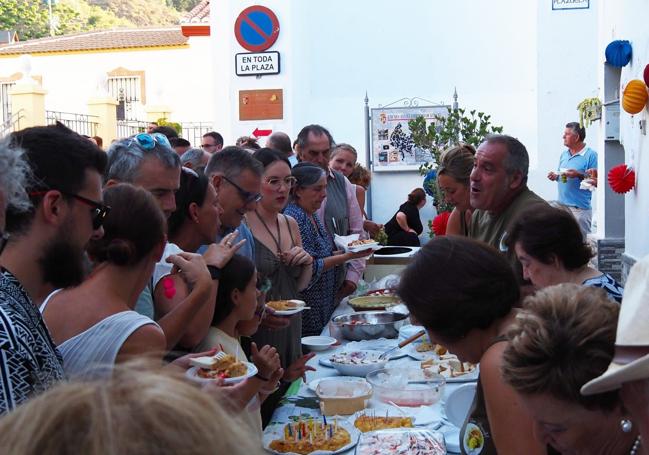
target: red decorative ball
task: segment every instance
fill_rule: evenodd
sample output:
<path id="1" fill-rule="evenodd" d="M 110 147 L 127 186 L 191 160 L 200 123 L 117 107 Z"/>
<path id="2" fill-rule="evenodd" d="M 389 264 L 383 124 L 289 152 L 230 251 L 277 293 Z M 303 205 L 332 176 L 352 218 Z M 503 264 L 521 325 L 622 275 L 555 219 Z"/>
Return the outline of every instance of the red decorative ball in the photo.
<path id="1" fill-rule="evenodd" d="M 643 78 L 646 85 L 649 86 L 649 63 L 645 68 L 643 74 Z"/>
<path id="2" fill-rule="evenodd" d="M 432 222 L 432 230 L 436 236 L 442 236 L 446 234 L 447 225 L 451 212 L 442 212 L 435 217 Z"/>
<path id="3" fill-rule="evenodd" d="M 626 193 L 635 187 L 635 173 L 633 169 L 628 167 L 626 164 L 620 164 L 611 169 L 608 174 L 608 182 L 613 191 L 620 194 Z"/>

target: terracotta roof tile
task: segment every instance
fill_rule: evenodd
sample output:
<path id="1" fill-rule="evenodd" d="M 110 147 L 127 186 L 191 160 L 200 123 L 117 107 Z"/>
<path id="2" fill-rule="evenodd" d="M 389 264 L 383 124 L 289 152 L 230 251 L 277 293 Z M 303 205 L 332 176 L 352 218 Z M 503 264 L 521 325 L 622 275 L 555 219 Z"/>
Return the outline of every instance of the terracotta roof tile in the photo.
<path id="1" fill-rule="evenodd" d="M 37 39 L 8 44 L 0 45 L 0 55 L 6 55 L 32 53 L 50 53 L 76 51 L 84 51 L 108 49 L 120 49 L 144 47 L 171 46 L 179 46 L 187 43 L 188 38 L 182 35 L 180 26 L 173 27 L 133 29 L 126 29 L 106 30 Z"/>
<path id="2" fill-rule="evenodd" d="M 201 0 L 194 8 L 181 18 L 181 24 L 196 23 L 202 23 L 209 24 L 210 18 L 210 0 Z"/>

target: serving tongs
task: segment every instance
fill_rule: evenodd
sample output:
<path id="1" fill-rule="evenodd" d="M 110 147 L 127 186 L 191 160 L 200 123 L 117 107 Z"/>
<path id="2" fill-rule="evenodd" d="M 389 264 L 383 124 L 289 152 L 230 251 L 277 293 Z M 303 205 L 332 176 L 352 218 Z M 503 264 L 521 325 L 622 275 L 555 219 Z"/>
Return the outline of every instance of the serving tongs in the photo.
<path id="1" fill-rule="evenodd" d="M 396 346 L 384 352 L 379 356 L 379 360 L 384 360 L 389 359 L 390 354 L 394 353 L 397 350 L 411 343 L 426 334 L 426 330 L 422 330 L 409 337 L 401 342 Z"/>

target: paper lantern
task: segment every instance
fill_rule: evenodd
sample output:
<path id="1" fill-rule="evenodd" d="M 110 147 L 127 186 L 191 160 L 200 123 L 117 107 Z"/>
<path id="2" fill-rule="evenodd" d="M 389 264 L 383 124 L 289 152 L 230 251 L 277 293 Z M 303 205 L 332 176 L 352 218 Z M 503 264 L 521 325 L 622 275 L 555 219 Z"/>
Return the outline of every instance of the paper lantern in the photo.
<path id="1" fill-rule="evenodd" d="M 436 169 L 431 169 L 433 170 L 429 170 L 425 176 L 423 183 L 423 187 L 425 191 L 429 196 L 434 198 L 436 196 L 435 189 L 437 176 Z"/>
<path id="2" fill-rule="evenodd" d="M 625 111 L 631 114 L 636 114 L 640 112 L 644 109 L 648 98 L 647 87 L 644 82 L 638 79 L 635 79 L 628 82 L 623 91 L 622 106 Z"/>
<path id="3" fill-rule="evenodd" d="M 635 185 L 635 173 L 633 169 L 624 164 L 621 164 L 611 168 L 608 174 L 608 182 L 614 192 L 621 194 L 623 194 L 631 190 Z"/>
<path id="4" fill-rule="evenodd" d="M 610 43 L 605 50 L 606 62 L 615 67 L 622 67 L 628 64 L 632 56 L 632 48 L 630 42 L 626 40 L 617 40 Z"/>
<path id="5" fill-rule="evenodd" d="M 645 68 L 643 74 L 643 78 L 646 85 L 649 86 L 649 63 Z"/>
<path id="6" fill-rule="evenodd" d="M 446 234 L 446 230 L 448 222 L 451 212 L 442 212 L 435 217 L 432 222 L 432 230 L 436 236 L 442 236 Z"/>

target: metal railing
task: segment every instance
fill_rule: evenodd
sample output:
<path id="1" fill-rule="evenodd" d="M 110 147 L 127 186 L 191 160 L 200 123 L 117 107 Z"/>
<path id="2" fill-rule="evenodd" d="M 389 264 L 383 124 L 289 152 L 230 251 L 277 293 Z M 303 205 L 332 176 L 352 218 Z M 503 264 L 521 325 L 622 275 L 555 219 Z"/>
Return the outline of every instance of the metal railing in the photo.
<path id="1" fill-rule="evenodd" d="M 51 111 L 46 110 L 46 120 L 47 124 L 53 124 L 58 121 L 79 134 L 89 136 L 93 136 L 97 135 L 97 128 L 99 123 L 96 120 L 98 117 L 85 114 Z"/>
<path id="2" fill-rule="evenodd" d="M 20 121 L 23 117 L 23 111 L 22 109 L 17 112 L 12 114 L 9 118 L 0 124 L 0 137 L 3 137 L 7 135 L 12 133 L 12 132 L 20 130 Z"/>
<path id="3" fill-rule="evenodd" d="M 179 122 L 182 128 L 181 137 L 185 138 L 191 143 L 193 147 L 200 148 L 202 141 L 202 136 L 206 133 L 213 130 L 213 126 L 212 122 Z"/>
<path id="4" fill-rule="evenodd" d="M 140 120 L 117 120 L 117 139 L 125 138 L 146 131 L 149 122 L 144 121 Z"/>

